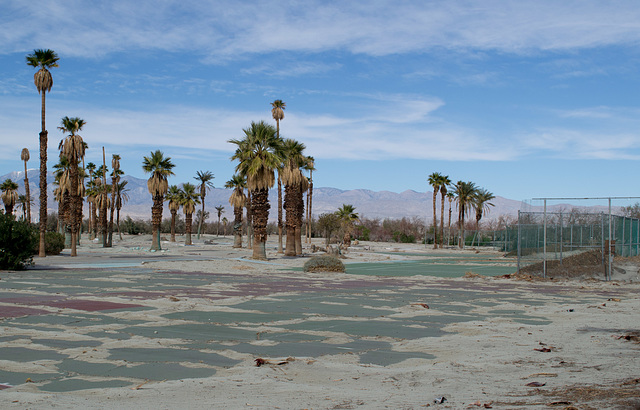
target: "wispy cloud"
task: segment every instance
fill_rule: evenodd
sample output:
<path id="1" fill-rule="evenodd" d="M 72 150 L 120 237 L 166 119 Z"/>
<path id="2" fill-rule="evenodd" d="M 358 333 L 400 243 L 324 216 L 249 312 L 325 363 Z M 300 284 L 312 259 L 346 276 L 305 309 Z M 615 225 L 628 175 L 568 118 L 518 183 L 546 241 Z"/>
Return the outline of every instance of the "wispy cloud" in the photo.
<path id="1" fill-rule="evenodd" d="M 30 50 L 35 43 L 45 45 L 69 56 L 98 57 L 114 52 L 144 50 L 187 51 L 199 53 L 211 62 L 248 55 L 287 51 L 300 52 L 347 51 L 351 53 L 379 56 L 441 48 L 453 50 L 492 50 L 511 53 L 520 53 L 587 48 L 609 45 L 634 45 L 640 41 L 640 9 L 634 2 L 564 1 L 540 1 L 532 2 L 487 0 L 474 6 L 462 1 L 436 2 L 326 2 L 322 1 L 294 2 L 256 1 L 252 2 L 183 0 L 162 2 L 143 0 L 134 2 L 119 0 L 93 4 L 90 8 L 81 0 L 25 2 L 20 0 L 8 0 L 0 8 L 0 14 L 12 17 L 0 26 L 0 42 L 3 53 Z"/>

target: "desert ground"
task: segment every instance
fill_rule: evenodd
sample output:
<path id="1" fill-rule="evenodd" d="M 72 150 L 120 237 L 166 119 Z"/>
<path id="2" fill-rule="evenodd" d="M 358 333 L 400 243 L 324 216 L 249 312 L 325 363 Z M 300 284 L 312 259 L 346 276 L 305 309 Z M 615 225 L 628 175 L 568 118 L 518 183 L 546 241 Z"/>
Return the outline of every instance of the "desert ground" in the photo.
<path id="1" fill-rule="evenodd" d="M 640 408 L 640 280 L 635 260 L 617 260 L 612 282 L 592 274 L 545 278 L 515 274 L 515 260 L 490 249 L 432 249 L 422 244 L 357 243 L 343 254 L 347 273 L 304 273 L 301 266 L 314 255 L 308 244 L 302 257 L 285 257 L 276 253 L 276 237 L 268 239 L 268 261 L 252 261 L 250 249 L 232 249 L 232 237 L 208 235 L 195 239 L 193 246 L 162 241 L 163 251 L 149 252 L 150 236 L 126 236 L 107 249 L 84 238 L 75 259 L 67 253 L 36 259 L 34 268 L 20 272 L 0 272 L 0 407 L 10 409 L 73 408 L 129 408 L 152 409 L 193 408 L 250 408 L 281 409 L 560 408 L 567 409 Z"/>

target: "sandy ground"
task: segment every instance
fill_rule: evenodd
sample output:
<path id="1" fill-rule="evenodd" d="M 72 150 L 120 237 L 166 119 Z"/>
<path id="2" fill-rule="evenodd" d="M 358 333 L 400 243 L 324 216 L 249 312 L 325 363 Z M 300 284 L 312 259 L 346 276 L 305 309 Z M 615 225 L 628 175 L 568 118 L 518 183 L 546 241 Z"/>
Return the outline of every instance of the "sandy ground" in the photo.
<path id="1" fill-rule="evenodd" d="M 290 268 L 301 267 L 308 257 L 286 258 L 275 253 L 275 240 L 268 241 L 268 263 L 251 262 L 249 249 L 231 249 L 232 238 L 204 237 L 193 246 L 164 242 L 162 252 L 149 253 L 150 238 L 139 236 L 116 240 L 112 249 L 103 249 L 97 244 L 82 243 L 77 259 L 64 255 L 36 260 L 36 272 L 77 271 L 86 268 L 139 267 L 156 272 L 221 274 L 293 284 L 312 283 L 314 287 L 351 285 L 364 306 L 377 300 L 403 301 L 382 306 L 386 312 L 371 323 L 404 322 L 407 336 L 361 335 L 357 338 L 348 330 L 339 332 L 321 328 L 303 333 L 323 338 L 330 345 L 352 340 L 388 343 L 391 352 L 408 352 L 407 359 L 384 365 L 364 362 L 360 352 L 264 357 L 269 363 L 255 367 L 256 354 L 243 353 L 236 349 L 215 350 L 238 363 L 228 367 L 217 367 L 214 376 L 176 380 L 133 378 L 126 387 L 84 389 L 66 392 L 42 391 L 43 384 L 25 382 L 0 391 L 0 408 L 139 408 L 143 409 L 214 408 L 348 409 L 353 408 L 563 408 L 567 409 L 640 408 L 640 282 L 630 266 L 624 275 L 610 282 L 573 280 L 535 281 L 482 277 L 454 278 L 410 275 L 395 283 L 382 276 L 349 275 L 349 263 L 407 261 L 445 256 L 486 255 L 488 259 L 502 257 L 498 252 L 486 251 L 433 250 L 422 245 L 360 243 L 346 254 L 347 273 L 306 274 Z M 147 323 L 159 323 L 162 314 L 206 310 L 223 312 L 248 301 L 259 302 L 290 296 L 299 292 L 287 289 L 259 295 L 193 299 L 184 294 L 143 302 L 154 311 L 135 312 L 133 316 Z M 6 340 L 0 339 L 0 370 L 55 366 L 55 361 L 39 360 L 17 363 L 1 352 L 25 342 L 23 330 L 2 319 L 0 327 Z M 437 337 L 408 336 L 419 325 L 412 319 L 428 317 L 448 318 Z M 275 322 L 249 329 L 266 332 L 306 321 L 336 319 L 312 312 L 304 320 Z M 437 301 L 437 294 L 456 295 L 456 291 L 473 293 L 475 300 L 465 300 L 465 296 Z M 156 341 L 136 337 L 121 342 L 121 346 L 135 346 Z M 65 328 L 60 337 L 70 339 L 85 337 L 71 328 Z M 477 319 L 455 320 L 452 307 Z M 340 320 L 364 320 L 346 310 L 339 315 Z M 45 289 L 0 289 L 7 292 L 45 292 Z M 1 272 L 0 286 L 17 273 Z M 259 346 L 271 343 L 259 338 L 248 344 Z M 110 297 L 109 302 L 127 302 L 123 297 Z M 120 273 L 117 280 L 128 281 L 127 276 Z M 0 310 L 11 305 L 0 300 Z M 202 366 L 195 361 L 184 365 L 194 367 Z M 361 281 L 372 287 L 361 290 Z M 424 289 L 434 291 L 425 296 Z"/>

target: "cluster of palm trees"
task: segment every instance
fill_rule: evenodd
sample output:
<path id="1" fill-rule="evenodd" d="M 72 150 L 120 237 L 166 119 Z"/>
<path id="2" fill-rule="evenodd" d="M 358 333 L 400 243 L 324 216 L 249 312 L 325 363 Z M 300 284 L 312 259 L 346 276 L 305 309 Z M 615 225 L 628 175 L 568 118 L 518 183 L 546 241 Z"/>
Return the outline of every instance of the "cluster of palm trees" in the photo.
<path id="1" fill-rule="evenodd" d="M 309 217 L 309 210 L 311 202 L 311 177 L 305 176 L 303 171 L 312 171 L 314 166 L 314 158 L 304 155 L 305 145 L 293 139 L 281 138 L 279 134 L 280 122 L 284 117 L 285 102 L 277 100 L 272 103 L 272 116 L 276 122 L 276 127 L 263 121 L 255 122 L 243 130 L 245 138 L 228 140 L 237 147 L 231 159 L 237 160 L 236 173 L 224 186 L 233 190 L 229 202 L 234 208 L 234 247 L 242 247 L 242 207 L 247 208 L 248 230 L 248 244 L 253 250 L 253 259 L 266 259 L 267 226 L 270 206 L 268 198 L 269 189 L 278 183 L 278 253 L 283 253 L 288 257 L 302 254 L 302 235 L 303 217 Z M 303 195 L 309 190 L 307 212 L 306 216 Z M 283 228 L 286 228 L 286 244 L 283 251 Z M 286 213 L 286 218 L 283 225 L 283 208 Z M 284 184 L 284 199 L 282 194 Z"/>
<path id="2" fill-rule="evenodd" d="M 489 211 L 490 207 L 495 205 L 489 201 L 494 199 L 495 195 L 487 190 L 479 187 L 474 182 L 457 181 L 454 186 L 449 177 L 438 172 L 434 172 L 428 176 L 428 183 L 433 187 L 433 215 L 434 249 L 441 248 L 444 246 L 444 215 L 445 199 L 449 200 L 448 221 L 448 235 L 450 239 L 451 225 L 452 202 L 455 201 L 458 211 L 458 246 L 463 249 L 465 241 L 465 217 L 473 210 L 475 210 L 476 226 L 476 236 L 479 232 L 479 223 L 484 214 Z M 440 219 L 440 229 L 438 230 L 436 206 L 438 192 L 441 196 Z"/>
<path id="3" fill-rule="evenodd" d="M 204 200 L 209 189 L 214 187 L 212 181 L 215 177 L 211 171 L 198 171 L 194 178 L 201 183 L 197 186 L 190 183 L 184 183 L 180 186 L 168 184 L 168 178 L 174 174 L 173 170 L 175 166 L 170 157 L 166 157 L 162 151 L 156 150 L 143 158 L 143 163 L 142 167 L 144 172 L 150 174 L 147 184 L 148 190 L 152 197 L 153 202 L 152 209 L 152 252 L 161 250 L 160 235 L 164 200 L 168 202 L 168 207 L 171 214 L 171 242 L 176 242 L 176 224 L 177 214 L 181 207 L 185 215 L 185 245 L 192 245 L 192 234 L 193 216 L 196 211 L 196 205 L 202 204 L 201 215 L 197 234 L 199 239 L 203 221 L 206 214 Z M 219 219 L 224 208 L 217 207 Z"/>

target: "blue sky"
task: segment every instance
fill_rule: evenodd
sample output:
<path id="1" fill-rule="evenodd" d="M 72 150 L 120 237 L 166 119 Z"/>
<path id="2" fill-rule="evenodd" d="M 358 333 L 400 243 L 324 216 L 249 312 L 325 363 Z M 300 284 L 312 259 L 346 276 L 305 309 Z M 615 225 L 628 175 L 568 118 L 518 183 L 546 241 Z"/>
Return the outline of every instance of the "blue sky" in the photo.
<path id="1" fill-rule="evenodd" d="M 24 146 L 31 150 L 30 168 L 37 168 L 40 98 L 33 84 L 34 69 L 25 64 L 25 55 L 37 48 L 51 48 L 60 55 L 59 67 L 52 70 L 54 86 L 47 98 L 47 128 L 49 132 L 49 168 L 56 162 L 58 142 L 64 135 L 56 129 L 62 116 L 78 116 L 88 122 L 81 134 L 89 146 L 86 161 L 102 161 L 101 147 L 122 157 L 122 168 L 128 175 L 143 178 L 142 157 L 159 148 L 177 164 L 171 183 L 191 182 L 197 170 L 213 171 L 218 188 L 232 175 L 235 164 L 228 161 L 234 148 L 227 140 L 242 137 L 242 130 L 255 120 L 271 121 L 270 102 L 281 98 L 287 105 L 280 135 L 302 141 L 316 161 L 315 185 L 348 189 L 363 188 L 378 191 L 428 190 L 426 176 L 437 170 L 455 180 L 472 181 L 497 195 L 518 200 L 536 197 L 637 196 L 640 149 L 640 4 L 634 1 L 298 1 L 148 1 L 4 0 L 0 8 L 0 175 L 23 168 L 19 153 Z"/>

